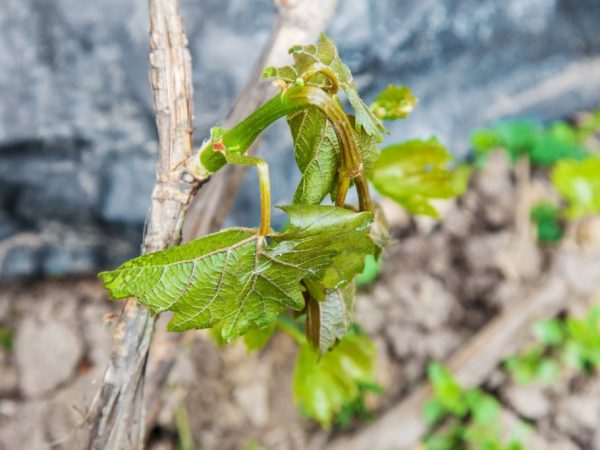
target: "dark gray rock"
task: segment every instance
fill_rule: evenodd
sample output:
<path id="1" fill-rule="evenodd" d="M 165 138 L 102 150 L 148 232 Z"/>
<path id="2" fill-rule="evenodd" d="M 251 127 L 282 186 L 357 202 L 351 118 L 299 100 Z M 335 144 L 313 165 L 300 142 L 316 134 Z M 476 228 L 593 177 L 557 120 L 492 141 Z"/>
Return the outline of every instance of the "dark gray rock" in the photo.
<path id="1" fill-rule="evenodd" d="M 0 279 L 32 275 L 86 273 L 113 266 L 137 253 L 153 180 L 156 151 L 156 134 L 147 74 L 147 6 L 144 2 L 56 0 L 4 0 L 0 17 Z M 466 153 L 470 129 L 503 117 L 528 114 L 548 121 L 600 104 L 600 4 L 595 0 L 406 0 L 340 0 L 339 12 L 328 29 L 354 73 L 367 100 L 392 81 L 410 85 L 421 101 L 410 120 L 391 125 L 391 140 L 436 134 L 460 155 Z M 221 121 L 249 74 L 270 31 L 274 17 L 270 0 L 182 0 L 194 67 L 196 139 L 202 140 L 210 126 Z M 287 203 L 299 177 L 290 159 L 288 130 L 282 125 L 268 132 L 259 150 L 272 164 L 275 203 Z M 251 170 L 228 223 L 258 224 L 256 174 Z M 279 213 L 274 222 L 285 220 Z"/>

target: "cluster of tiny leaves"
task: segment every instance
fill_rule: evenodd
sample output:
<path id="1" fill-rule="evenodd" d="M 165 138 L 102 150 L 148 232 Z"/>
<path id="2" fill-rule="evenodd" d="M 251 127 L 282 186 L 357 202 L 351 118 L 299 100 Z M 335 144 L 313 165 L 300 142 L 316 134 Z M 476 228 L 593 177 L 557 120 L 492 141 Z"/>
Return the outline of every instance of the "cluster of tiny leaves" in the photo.
<path id="1" fill-rule="evenodd" d="M 590 310 L 585 318 L 568 317 L 564 319 L 547 319 L 541 320 L 534 325 L 533 332 L 536 342 L 523 352 L 507 359 L 505 365 L 519 384 L 528 384 L 534 381 L 544 384 L 551 384 L 557 381 L 566 369 L 574 369 L 586 374 L 593 372 L 600 364 L 600 305 L 595 305 Z"/>
<path id="2" fill-rule="evenodd" d="M 475 130 L 471 137 L 471 143 L 478 157 L 483 158 L 492 150 L 499 149 L 505 150 L 514 162 L 521 156 L 527 156 L 534 165 L 545 166 L 553 166 L 556 162 L 566 159 L 582 160 L 590 154 L 584 148 L 581 135 L 569 124 L 562 122 L 556 122 L 547 127 L 536 121 L 524 119 L 501 122 L 492 127 Z"/>
<path id="3" fill-rule="evenodd" d="M 498 400 L 494 397 L 485 393 L 480 388 L 465 389 L 456 381 L 450 372 L 439 363 L 431 363 L 428 368 L 428 375 L 434 391 L 434 396 L 424 405 L 423 416 L 429 427 L 424 442 L 428 450 L 454 450 L 458 449 L 483 450 L 525 450 L 522 440 L 527 430 L 525 424 L 519 424 L 513 432 L 508 444 L 502 441 L 502 431 L 498 419 L 500 408 Z"/>

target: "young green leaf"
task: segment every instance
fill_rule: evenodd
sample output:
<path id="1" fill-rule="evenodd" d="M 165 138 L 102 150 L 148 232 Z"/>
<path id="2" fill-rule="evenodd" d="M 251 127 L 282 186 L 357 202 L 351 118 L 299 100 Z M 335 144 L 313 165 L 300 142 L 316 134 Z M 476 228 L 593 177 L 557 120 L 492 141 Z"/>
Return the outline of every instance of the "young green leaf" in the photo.
<path id="1" fill-rule="evenodd" d="M 470 389 L 465 395 L 465 400 L 471 411 L 474 421 L 481 425 L 491 424 L 495 421 L 499 412 L 500 408 L 498 401 L 493 397 L 484 393 L 479 389 Z"/>
<path id="2" fill-rule="evenodd" d="M 317 283 L 309 288 L 309 292 L 319 289 L 323 290 L 322 298 L 316 298 L 312 297 L 308 303 L 307 310 L 307 333 L 309 340 L 313 347 L 323 354 L 335 346 L 349 330 L 352 324 L 352 317 L 354 309 L 356 290 L 354 283 L 348 283 L 345 287 L 334 289 L 323 289 L 321 285 Z"/>
<path id="3" fill-rule="evenodd" d="M 337 178 L 340 151 L 338 139 L 331 123 L 322 111 L 315 107 L 311 107 L 289 116 L 288 121 L 294 142 L 296 164 L 303 175 L 294 195 L 294 204 L 320 204 L 327 194 L 334 189 Z"/>
<path id="4" fill-rule="evenodd" d="M 525 119 L 502 122 L 499 123 L 493 128 L 497 134 L 502 147 L 505 148 L 515 162 L 520 155 L 528 154 L 538 141 L 543 132 L 541 124 L 536 121 Z"/>
<path id="5" fill-rule="evenodd" d="M 437 362 L 433 362 L 428 365 L 427 371 L 429 379 L 433 386 L 436 397 L 447 410 L 458 416 L 463 416 L 468 412 L 467 405 L 463 400 L 464 392 L 462 388 L 447 369 Z"/>
<path id="6" fill-rule="evenodd" d="M 335 416 L 342 410 L 343 406 L 353 401 L 360 393 L 360 384 L 375 384 L 375 368 L 376 350 L 374 345 L 366 336 L 349 333 L 329 352 L 321 356 L 305 341 L 301 342 L 294 371 L 293 388 L 294 401 L 309 416 L 321 423 L 322 427 L 329 428 Z"/>
<path id="7" fill-rule="evenodd" d="M 535 224 L 537 238 L 540 243 L 547 244 L 555 243 L 561 240 L 564 233 L 559 217 L 559 209 L 551 203 L 540 203 L 532 208 L 530 215 L 531 219 Z"/>
<path id="8" fill-rule="evenodd" d="M 396 201 L 413 214 L 422 214 L 439 218 L 439 214 L 430 203 L 431 199 L 451 198 L 459 194 L 455 177 L 452 171 L 447 167 L 452 159 L 450 152 L 434 138 L 425 141 L 421 140 L 414 140 L 386 147 L 381 151 L 381 155 L 375 164 L 370 178 L 374 186 L 381 194 L 389 197 Z"/>
<path id="9" fill-rule="evenodd" d="M 381 138 L 385 129 L 382 123 L 365 104 L 360 97 L 350 71 L 340 58 L 335 44 L 325 34 L 321 34 L 320 42 L 316 44 L 294 46 L 290 50 L 295 64 L 278 68 L 269 67 L 262 73 L 265 78 L 273 78 L 281 80 L 288 88 L 300 82 L 317 87 L 335 93 L 338 87 L 342 88 L 355 111 L 356 119 L 356 131 L 363 129 L 366 134 Z"/>
<path id="10" fill-rule="evenodd" d="M 380 274 L 383 266 L 383 261 L 381 258 L 377 258 L 373 255 L 367 255 L 365 259 L 365 266 L 362 273 L 356 277 L 356 283 L 359 288 L 369 286 L 374 283 L 377 278 Z"/>
<path id="11" fill-rule="evenodd" d="M 591 156 L 582 161 L 566 160 L 558 162 L 554 167 L 551 174 L 551 180 L 554 186 L 561 195 L 569 204 L 566 213 L 569 218 L 578 218 L 590 214 L 600 212 L 600 157 L 596 156 Z"/>
<path id="12" fill-rule="evenodd" d="M 243 339 L 247 349 L 250 352 L 261 349 L 265 347 L 272 337 L 276 329 L 277 323 L 275 319 L 269 326 L 262 328 L 255 326 L 250 327 L 247 331 L 243 336 Z"/>
<path id="13" fill-rule="evenodd" d="M 333 254 L 329 261 L 328 267 L 323 270 L 320 276 L 313 276 L 314 280 L 319 278 L 319 282 L 327 289 L 341 287 L 348 283 L 354 276 L 362 271 L 364 266 L 364 257 L 368 254 L 372 254 L 375 250 L 375 246 L 370 234 L 370 228 L 373 222 L 373 213 L 355 213 L 347 209 L 324 206 L 289 205 L 280 208 L 290 216 L 291 223 L 301 230 L 312 225 L 313 218 L 305 212 L 314 209 L 321 209 L 322 213 L 319 217 L 319 227 L 330 236 L 335 236 L 322 250 L 329 249 Z M 294 231 L 288 230 L 283 236 L 293 237 Z M 349 227 L 345 230 L 338 226 L 340 222 Z M 336 211 L 335 214 L 326 213 L 326 211 Z M 345 237 L 341 233 L 348 233 Z"/>
<path id="14" fill-rule="evenodd" d="M 385 120 L 391 120 L 404 119 L 412 112 L 418 101 L 413 95 L 409 88 L 403 86 L 389 85 L 385 90 L 381 92 L 370 106 L 371 111 L 380 119 Z"/>
<path id="15" fill-rule="evenodd" d="M 255 231 L 246 229 L 228 229 L 180 246 L 142 256 L 129 261 L 113 271 L 99 274 L 114 299 L 135 296 L 155 314 L 167 310 L 176 312 L 168 325 L 171 331 L 183 331 L 196 328 L 208 328 L 220 323 L 223 327 L 222 336 L 227 341 L 246 332 L 252 324 L 261 328 L 269 326 L 276 317 L 287 308 L 300 309 L 305 305 L 299 283 L 304 278 L 322 279 L 333 260 L 345 260 L 335 272 L 346 276 L 353 267 L 362 267 L 363 254 L 360 263 L 347 261 L 339 255 L 349 241 L 361 241 L 367 238 L 372 215 L 368 213 L 358 213 L 330 206 L 289 206 L 284 208 L 290 217 L 290 227 L 282 234 L 273 234 L 268 242 Z"/>
<path id="16" fill-rule="evenodd" d="M 439 422 L 448 412 L 440 400 L 434 397 L 428 400 L 425 404 L 423 408 L 423 417 L 428 425 L 433 425 Z"/>
<path id="17" fill-rule="evenodd" d="M 562 122 L 556 122 L 549 127 L 545 132 L 540 135 L 537 141 L 531 149 L 529 155 L 532 163 L 536 165 L 550 166 L 563 159 L 583 160 L 589 155 L 581 146 L 572 127 Z"/>
<path id="18" fill-rule="evenodd" d="M 555 346 L 561 344 L 565 338 L 565 334 L 562 325 L 558 320 L 550 319 L 544 319 L 534 323 L 533 332 L 536 339 L 550 346 Z"/>
<path id="19" fill-rule="evenodd" d="M 362 157 L 363 169 L 367 175 L 371 173 L 376 162 L 380 156 L 380 152 L 376 145 L 382 141 L 382 139 L 375 135 L 369 135 L 362 129 L 356 131 L 356 136 L 361 154 Z M 356 118 L 352 115 L 348 116 L 353 127 L 356 122 Z"/>

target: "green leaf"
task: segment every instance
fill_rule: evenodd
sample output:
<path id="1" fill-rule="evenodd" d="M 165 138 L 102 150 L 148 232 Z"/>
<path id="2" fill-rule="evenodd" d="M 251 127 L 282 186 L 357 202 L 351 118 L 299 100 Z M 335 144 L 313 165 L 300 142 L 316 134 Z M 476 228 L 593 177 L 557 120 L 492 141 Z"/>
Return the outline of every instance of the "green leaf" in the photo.
<path id="1" fill-rule="evenodd" d="M 537 368 L 536 375 L 536 379 L 544 384 L 549 385 L 555 382 L 559 379 L 561 370 L 557 361 L 551 358 L 543 358 L 540 362 Z"/>
<path id="2" fill-rule="evenodd" d="M 492 423 L 496 420 L 500 407 L 498 401 L 493 397 L 484 393 L 479 389 L 471 389 L 465 395 L 465 400 L 469 406 L 474 419 L 478 424 L 483 425 Z"/>
<path id="3" fill-rule="evenodd" d="M 311 277 L 318 280 L 326 288 L 337 288 L 345 285 L 364 269 L 364 257 L 368 254 L 372 254 L 376 249 L 370 234 L 370 228 L 373 222 L 373 213 L 356 213 L 346 209 L 329 206 L 318 206 L 292 205 L 280 208 L 289 215 L 291 223 L 299 230 L 301 236 L 306 228 L 313 227 L 314 218 L 312 210 L 320 211 L 318 222 L 319 229 L 321 233 L 327 234 L 327 238 L 331 238 L 322 249 L 332 253 L 328 266 L 323 270 L 322 275 Z M 294 231 L 289 230 L 282 235 L 287 239 L 294 239 Z"/>
<path id="4" fill-rule="evenodd" d="M 251 352 L 260 349 L 264 348 L 268 343 L 272 337 L 276 329 L 277 323 L 275 319 L 271 324 L 264 328 L 260 328 L 256 326 L 251 326 L 246 332 L 243 336 L 244 342 L 248 351 Z"/>
<path id="5" fill-rule="evenodd" d="M 262 328 L 269 326 L 279 314 L 288 308 L 300 309 L 305 305 L 299 282 L 304 278 L 321 279 L 333 262 L 335 275 L 352 277 L 351 268 L 357 268 L 357 274 L 362 268 L 364 254 L 358 262 L 340 255 L 348 241 L 364 242 L 367 238 L 372 218 L 370 213 L 358 213 L 330 206 L 289 206 L 284 208 L 290 217 L 290 226 L 284 234 L 273 233 L 267 241 L 251 229 L 228 229 L 180 246 L 142 256 L 127 262 L 114 271 L 99 274 L 113 298 L 136 297 L 154 313 L 170 310 L 175 313 L 169 324 L 169 331 L 183 331 L 196 328 L 207 328 L 219 324 L 223 327 L 222 336 L 227 341 L 246 332 L 252 324 Z"/>
<path id="6" fill-rule="evenodd" d="M 505 361 L 505 366 L 511 373 L 519 385 L 526 385 L 532 382 L 537 376 L 539 367 L 543 359 L 544 349 L 541 345 L 537 344 L 532 346 L 520 355 L 512 356 Z"/>
<path id="7" fill-rule="evenodd" d="M 423 408 L 423 417 L 427 424 L 432 425 L 436 424 L 438 422 L 446 415 L 447 411 L 443 404 L 437 398 L 433 398 L 428 400 L 425 404 Z"/>
<path id="8" fill-rule="evenodd" d="M 458 416 L 464 416 L 468 410 L 463 398 L 464 393 L 462 388 L 447 369 L 437 362 L 433 362 L 428 365 L 428 376 L 431 383 L 436 397 L 445 408 L 452 413 Z"/>
<path id="9" fill-rule="evenodd" d="M 477 154 L 482 155 L 490 151 L 501 147 L 502 144 L 500 138 L 496 132 L 490 129 L 482 128 L 473 131 L 471 135 L 471 145 Z"/>
<path id="10" fill-rule="evenodd" d="M 520 155 L 529 154 L 537 143 L 543 131 L 541 124 L 535 121 L 525 119 L 502 122 L 498 124 L 494 127 L 502 146 L 507 150 L 514 162 Z"/>
<path id="11" fill-rule="evenodd" d="M 554 186 L 561 195 L 569 204 L 566 214 L 571 219 L 578 218 L 583 216 L 600 212 L 600 157 L 596 156 L 591 156 L 582 161 L 564 160 L 557 163 L 554 167 L 551 174 L 551 180 Z"/>
<path id="12" fill-rule="evenodd" d="M 379 276 L 381 272 L 383 265 L 383 261 L 381 258 L 377 258 L 373 255 L 367 255 L 365 258 L 365 265 L 362 273 L 356 277 L 356 283 L 358 287 L 365 287 L 369 286 L 374 283 Z"/>
<path id="13" fill-rule="evenodd" d="M 540 165 L 550 166 L 563 159 L 569 159 L 580 160 L 585 158 L 589 155 L 581 146 L 573 129 L 568 125 L 562 122 L 558 122 L 553 124 L 543 133 L 539 137 L 537 141 L 530 150 L 530 159 L 533 164 Z"/>
<path id="14" fill-rule="evenodd" d="M 349 331 L 352 324 L 352 318 L 354 309 L 356 290 L 354 283 L 349 283 L 342 288 L 332 289 L 324 289 L 323 298 L 311 299 L 308 304 L 307 312 L 308 320 L 307 333 L 310 341 L 314 348 L 323 354 L 330 350 Z M 312 291 L 309 286 L 309 291 Z"/>
<path id="15" fill-rule="evenodd" d="M 329 428 L 335 415 L 339 413 L 345 405 L 353 401 L 360 393 L 360 384 L 370 384 L 375 383 L 375 370 L 376 350 L 374 345 L 366 336 L 348 333 L 333 350 L 321 356 L 311 348 L 307 341 L 301 342 L 294 371 L 293 384 L 293 391 L 294 401 L 310 417 L 320 422 L 323 427 Z"/>
<path id="16" fill-rule="evenodd" d="M 351 83 L 342 83 L 342 87 L 348 99 L 354 110 L 356 118 L 355 121 L 355 129 L 359 132 L 363 130 L 368 135 L 373 136 L 381 140 L 383 136 L 382 133 L 386 131 L 383 125 L 379 119 L 367 106 L 360 97 L 356 87 L 353 82 Z"/>
<path id="17" fill-rule="evenodd" d="M 293 57 L 295 64 L 278 68 L 268 67 L 263 73 L 264 78 L 273 78 L 281 80 L 288 88 L 297 83 L 315 86 L 328 91 L 333 90 L 334 82 L 320 68 L 324 67 L 331 70 L 338 85 L 342 88 L 355 111 L 356 119 L 356 131 L 363 129 L 366 134 L 380 138 L 385 129 L 382 123 L 365 104 L 359 96 L 349 68 L 340 59 L 335 43 L 324 34 L 321 34 L 320 41 L 316 44 L 294 46 L 289 51 Z"/>
<path id="18" fill-rule="evenodd" d="M 555 243 L 561 240 L 564 233 L 559 217 L 559 209 L 551 203 L 540 203 L 533 207 L 530 214 L 531 220 L 536 224 L 536 232 L 537 238 L 540 243 L 547 244 Z"/>
<path id="19" fill-rule="evenodd" d="M 380 119 L 385 120 L 394 120 L 406 118 L 412 111 L 418 102 L 417 98 L 413 95 L 409 88 L 405 86 L 388 85 L 386 89 L 380 93 L 370 106 L 371 111 Z"/>
<path id="20" fill-rule="evenodd" d="M 292 115 L 288 119 L 294 142 L 296 162 L 302 174 L 302 178 L 294 195 L 294 204 L 320 204 L 326 195 L 334 189 L 337 177 L 340 150 L 338 140 L 332 125 L 318 108 L 312 107 Z"/>
<path id="21" fill-rule="evenodd" d="M 11 327 L 3 325 L 4 326 L 0 326 L 0 346 L 7 352 L 12 352 L 14 345 L 14 335 L 13 330 Z"/>
<path id="22" fill-rule="evenodd" d="M 555 346 L 562 343 L 565 337 L 563 328 L 561 324 L 558 320 L 550 319 L 543 319 L 535 323 L 533 329 L 534 336 L 540 341 L 551 346 Z"/>
<path id="23" fill-rule="evenodd" d="M 386 147 L 381 152 L 380 158 L 376 162 L 370 177 L 373 184 L 380 193 L 391 198 L 396 201 L 413 214 L 422 214 L 439 218 L 439 214 L 431 204 L 429 200 L 436 199 L 451 198 L 459 194 L 456 189 L 464 187 L 465 171 L 460 172 L 463 182 L 457 183 L 454 172 L 446 168 L 452 159 L 450 152 L 434 138 L 425 141 L 421 140 L 414 140 Z"/>
<path id="24" fill-rule="evenodd" d="M 362 129 L 356 131 L 356 134 L 362 158 L 363 166 L 364 171 L 367 175 L 371 173 L 376 162 L 380 156 L 380 152 L 376 145 L 382 141 L 382 138 L 375 135 L 369 135 Z M 356 119 L 353 115 L 348 117 L 352 125 L 356 124 Z"/>
<path id="25" fill-rule="evenodd" d="M 600 109 L 592 112 L 584 117 L 583 121 L 579 124 L 576 131 L 577 139 L 581 142 L 585 142 L 589 138 L 600 131 Z"/>

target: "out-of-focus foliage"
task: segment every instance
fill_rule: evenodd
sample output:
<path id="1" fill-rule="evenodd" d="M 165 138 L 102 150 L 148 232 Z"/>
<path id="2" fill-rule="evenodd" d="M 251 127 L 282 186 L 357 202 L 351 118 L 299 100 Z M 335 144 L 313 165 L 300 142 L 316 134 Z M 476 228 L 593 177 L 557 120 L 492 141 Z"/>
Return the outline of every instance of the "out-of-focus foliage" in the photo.
<path id="1" fill-rule="evenodd" d="M 299 344 L 299 349 L 294 373 L 293 386 L 294 401 L 308 416 L 316 420 L 325 428 L 329 428 L 338 414 L 343 412 L 347 416 L 349 411 L 361 404 L 362 398 L 366 391 L 364 387 L 376 385 L 375 376 L 375 368 L 376 352 L 375 345 L 367 337 L 356 331 L 351 331 L 344 336 L 336 347 L 327 353 L 320 355 L 313 348 L 302 334 L 295 332 L 295 338 Z M 342 421 L 348 421 L 347 417 Z"/>
<path id="2" fill-rule="evenodd" d="M 490 128 L 484 128 L 476 130 L 472 133 L 471 143 L 480 165 L 484 161 L 487 154 L 491 151 L 497 149 L 504 149 L 510 157 L 512 161 L 516 161 L 520 156 L 528 156 L 533 165 L 550 166 L 563 159 L 581 160 L 587 157 L 588 153 L 583 147 L 580 134 L 569 124 L 562 122 L 556 122 L 545 128 L 538 122 L 530 120 L 523 119 L 511 121 L 501 122 Z"/>
<path id="3" fill-rule="evenodd" d="M 564 234 L 563 228 L 560 222 L 560 211 L 558 207 L 551 203 L 544 202 L 533 207 L 530 214 L 531 219 L 534 223 L 536 228 L 536 234 L 538 242 L 545 244 L 552 244 L 561 240 Z"/>
<path id="4" fill-rule="evenodd" d="M 348 428 L 352 423 L 356 419 L 363 421 L 368 422 L 374 419 L 374 414 L 368 408 L 364 397 L 370 393 L 375 394 L 379 394 L 383 393 L 383 389 L 380 385 L 373 383 L 358 383 L 359 395 L 354 400 L 349 403 L 345 404 L 335 418 L 335 427 L 342 429 Z"/>
<path id="5" fill-rule="evenodd" d="M 406 86 L 401 86 L 389 85 L 385 90 L 381 92 L 370 106 L 371 111 L 379 118 L 383 120 L 394 120 L 406 118 L 412 111 L 417 104 L 418 100 Z"/>
<path id="6" fill-rule="evenodd" d="M 383 261 L 381 258 L 377 258 L 373 255 L 367 255 L 365 259 L 365 265 L 362 273 L 356 277 L 356 283 L 358 287 L 365 287 L 369 286 L 374 283 L 379 276 L 381 272 L 383 265 Z"/>
<path id="7" fill-rule="evenodd" d="M 380 193 L 396 201 L 413 214 L 421 214 L 439 218 L 439 213 L 431 203 L 431 200 L 452 198 L 462 194 L 466 188 L 470 172 L 465 165 L 455 169 L 448 167 L 453 159 L 451 152 L 434 138 L 427 140 L 413 140 L 389 146 L 383 149 L 379 158 L 376 162 L 370 177 L 373 184 Z"/>
<path id="8" fill-rule="evenodd" d="M 568 206 L 566 212 L 567 217 L 573 219 L 600 212 L 600 156 L 592 156 L 582 161 L 560 161 L 553 169 L 551 175 L 551 180 L 555 188 L 567 202 Z"/>
<path id="9" fill-rule="evenodd" d="M 14 344 L 13 331 L 11 327 L 7 326 L 0 326 L 0 345 L 5 351 L 10 352 L 13 350 Z"/>
<path id="10" fill-rule="evenodd" d="M 505 361 L 505 366 L 520 384 L 527 384 L 535 381 L 545 384 L 551 384 L 559 378 L 563 370 L 568 367 L 589 373 L 597 368 L 600 363 L 600 304 L 591 308 L 587 316 L 583 318 L 547 319 L 540 321 L 535 325 L 533 330 L 536 341 L 532 346 L 520 354 L 509 358 Z"/>
<path id="11" fill-rule="evenodd" d="M 498 400 L 494 397 L 477 388 L 465 389 L 457 382 L 447 369 L 438 363 L 431 363 L 428 368 L 428 375 L 434 391 L 434 397 L 427 402 L 423 411 L 424 418 L 430 429 L 423 440 L 428 450 L 454 450 L 458 449 L 481 450 L 525 450 L 522 441 L 526 428 L 523 424 L 517 427 L 508 443 L 503 443 L 502 434 L 498 420 L 500 408 Z"/>

